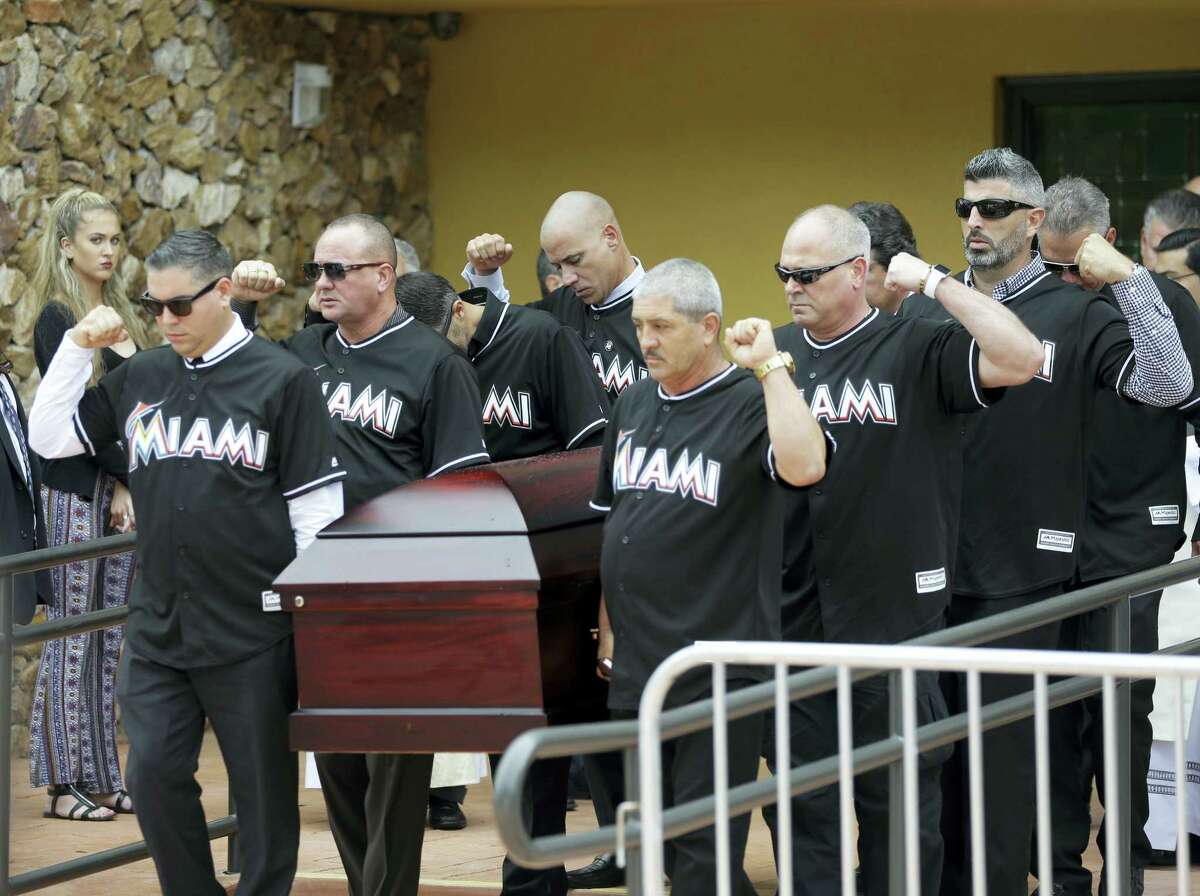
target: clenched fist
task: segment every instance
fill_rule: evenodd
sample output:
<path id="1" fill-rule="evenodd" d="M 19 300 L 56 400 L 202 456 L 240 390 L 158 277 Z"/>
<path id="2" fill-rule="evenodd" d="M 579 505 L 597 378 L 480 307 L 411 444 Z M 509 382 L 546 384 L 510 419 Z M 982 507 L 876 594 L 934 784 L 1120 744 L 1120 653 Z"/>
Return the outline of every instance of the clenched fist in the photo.
<path id="1" fill-rule="evenodd" d="M 469 241 L 466 246 L 466 251 L 468 262 L 475 273 L 484 276 L 490 275 L 502 266 L 513 256 L 513 246 L 505 241 L 504 237 L 498 234 L 491 234 L 485 233 Z"/>
<path id="2" fill-rule="evenodd" d="M 82 348 L 101 349 L 113 346 L 128 338 L 122 319 L 116 311 L 105 305 L 99 305 L 91 310 L 70 329 L 69 333 L 74 343 Z"/>
<path id="3" fill-rule="evenodd" d="M 233 288 L 231 294 L 233 299 L 246 302 L 259 302 L 268 298 L 283 289 L 286 284 L 271 263 L 259 260 L 241 261 L 235 268 L 231 279 Z"/>
<path id="4" fill-rule="evenodd" d="M 895 255 L 889 265 L 885 280 L 885 288 L 890 290 L 899 288 L 918 293 L 922 282 L 927 276 L 931 269 L 930 264 L 908 253 L 901 252 Z"/>
<path id="5" fill-rule="evenodd" d="M 739 366 L 753 370 L 774 356 L 777 350 L 770 321 L 762 319 L 751 318 L 738 321 L 731 327 L 726 329 L 725 346 L 733 362 Z"/>
<path id="6" fill-rule="evenodd" d="M 1122 282 L 1132 276 L 1135 266 L 1133 261 L 1125 256 L 1098 234 L 1093 233 L 1087 236 L 1081 245 L 1075 257 L 1075 262 L 1079 267 L 1080 277 L 1087 289 L 1096 290 L 1107 284 Z"/>

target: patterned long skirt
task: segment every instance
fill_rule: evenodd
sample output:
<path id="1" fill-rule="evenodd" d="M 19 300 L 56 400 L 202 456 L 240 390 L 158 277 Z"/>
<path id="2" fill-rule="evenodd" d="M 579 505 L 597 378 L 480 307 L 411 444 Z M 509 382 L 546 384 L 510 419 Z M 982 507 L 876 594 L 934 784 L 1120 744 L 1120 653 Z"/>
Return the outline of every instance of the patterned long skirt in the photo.
<path id="1" fill-rule="evenodd" d="M 122 788 L 116 733 L 115 679 L 124 626 L 119 626 L 53 641 L 44 644 L 31 717 L 30 775 L 32 787 L 73 783 L 90 793 L 110 793 Z M 79 616 L 86 612 L 127 604 L 134 568 L 133 552 L 55 567 L 51 572 L 53 587 L 47 614 L 50 620 Z M 93 500 L 43 487 L 41 493 L 50 546 L 88 541 L 112 533 L 108 525 L 115 480 L 101 473 Z"/>

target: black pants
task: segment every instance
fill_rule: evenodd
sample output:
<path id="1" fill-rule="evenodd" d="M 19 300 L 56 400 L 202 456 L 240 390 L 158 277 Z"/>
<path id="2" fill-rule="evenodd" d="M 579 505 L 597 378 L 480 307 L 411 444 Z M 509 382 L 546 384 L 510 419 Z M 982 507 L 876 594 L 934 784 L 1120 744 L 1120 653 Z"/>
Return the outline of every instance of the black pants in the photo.
<path id="1" fill-rule="evenodd" d="M 375 754 L 319 753 L 315 757 L 332 832 L 347 876 L 351 896 L 417 896 L 429 789 L 433 758 L 432 754 Z"/>
<path id="2" fill-rule="evenodd" d="M 529 772 L 528 783 L 522 802 L 523 823 L 534 838 L 566 833 L 566 805 L 571 758 L 566 757 L 535 761 Z M 506 854 L 502 869 L 502 895 L 507 896 L 562 896 L 567 892 L 566 870 L 562 865 L 547 869 L 531 869 L 519 866 Z M 500 757 L 492 754 L 493 777 Z"/>
<path id="3" fill-rule="evenodd" d="M 1029 892 L 1027 880 L 1035 809 L 1034 723 L 1032 717 L 988 731 L 983 736 L 984 816 L 988 896 L 1025 896 Z M 969 896 L 971 875 L 969 789 L 966 741 L 959 741 L 943 772 L 943 811 L 942 830 L 945 843 L 945 860 L 941 891 L 946 896 Z M 997 599 L 980 599 L 955 595 L 951 601 L 948 623 L 953 626 L 1000 614 L 1063 593 L 1061 584 L 1021 596 Z M 986 704 L 1032 690 L 1032 678 L 1019 675 L 982 675 L 981 680 L 981 703 Z M 986 646 L 1055 650 L 1059 642 L 1060 623 L 1054 623 L 990 643 Z M 943 674 L 942 683 L 951 713 L 966 713 L 967 703 L 965 674 Z"/>
<path id="4" fill-rule="evenodd" d="M 617 752 L 585 754 L 583 760 L 585 774 L 598 825 L 602 827 L 615 823 L 616 808 L 624 801 L 624 774 L 622 753 Z"/>
<path id="5" fill-rule="evenodd" d="M 429 803 L 431 806 L 435 803 L 439 802 L 460 805 L 464 802 L 467 794 L 467 787 L 464 785 L 448 786 L 431 788 L 429 792 Z"/>
<path id="6" fill-rule="evenodd" d="M 1105 796 L 1102 695 L 1098 694 L 1050 712 L 1051 817 L 1054 882 L 1063 885 L 1068 896 L 1091 893 L 1091 873 L 1083 866 L 1082 857 L 1091 836 L 1090 808 L 1093 779 L 1103 805 Z M 1153 707 L 1154 679 L 1133 681 L 1131 688 L 1131 793 L 1124 798 L 1129 800 L 1131 825 L 1131 857 L 1133 867 L 1143 867 L 1149 862 L 1151 846 L 1145 831 L 1149 810 L 1146 780 L 1153 736 L 1149 717 Z M 1066 650 L 1110 650 L 1109 628 L 1110 607 L 1064 621 L 1059 646 Z M 1162 591 L 1132 598 L 1130 606 L 1132 653 L 1150 653 L 1158 650 L 1158 614 Z M 1096 840 L 1102 855 L 1106 847 L 1103 822 Z M 1036 848 L 1030 869 L 1036 874 Z"/>
<path id="7" fill-rule="evenodd" d="M 146 660 L 126 647 L 119 665 L 118 698 L 130 743 L 126 782 L 137 809 L 136 816 L 155 864 L 162 891 L 166 896 L 225 893 L 216 880 L 196 773 L 206 717 L 210 720 L 222 752 L 237 807 L 241 848 L 241 876 L 236 893 L 246 896 L 288 895 L 296 870 L 299 831 L 297 755 L 287 745 L 287 718 L 297 701 L 293 643 L 290 637 L 238 663 L 190 670 L 175 669 Z"/>
<path id="8" fill-rule="evenodd" d="M 839 810 L 838 787 L 832 785 L 792 799 L 792 842 L 780 845 L 776 832 L 777 812 L 775 805 L 763 807 L 777 857 L 781 848 L 792 849 L 793 888 L 797 896 L 841 896 Z M 856 776 L 854 786 L 855 808 L 858 824 L 858 852 L 862 886 L 867 896 L 885 896 L 888 892 L 889 846 L 889 785 L 887 769 Z M 941 748 L 920 754 L 918 781 L 921 877 L 922 893 L 937 896 L 942 871 L 943 849 L 941 832 L 941 768 L 952 750 Z M 792 767 L 838 754 L 836 691 L 794 702 L 790 709 L 790 742 Z M 875 676 L 852 686 L 853 733 L 856 747 L 887 738 L 889 734 L 889 688 L 886 676 Z M 920 726 L 948 716 L 936 673 L 917 673 L 917 721 Z M 772 773 L 776 772 L 773 716 L 767 723 L 762 749 Z"/>
<path id="9" fill-rule="evenodd" d="M 667 741 L 663 744 L 663 804 L 664 808 L 712 795 L 714 788 L 713 741 L 711 728 Z M 716 839 L 715 825 L 667 841 L 665 852 L 665 869 L 671 881 L 672 892 L 689 896 L 715 896 L 717 888 Z M 761 714 L 730 722 L 727 727 L 728 786 L 733 787 L 756 780 L 761 750 L 763 719 Z M 751 816 L 747 813 L 729 819 L 731 883 L 733 896 L 754 896 L 755 891 L 743 867 Z M 613 719 L 635 719 L 637 713 L 613 710 Z M 753 683 L 745 681 L 731 681 L 728 686 L 730 692 Z M 696 700 L 712 695 L 699 695 Z"/>

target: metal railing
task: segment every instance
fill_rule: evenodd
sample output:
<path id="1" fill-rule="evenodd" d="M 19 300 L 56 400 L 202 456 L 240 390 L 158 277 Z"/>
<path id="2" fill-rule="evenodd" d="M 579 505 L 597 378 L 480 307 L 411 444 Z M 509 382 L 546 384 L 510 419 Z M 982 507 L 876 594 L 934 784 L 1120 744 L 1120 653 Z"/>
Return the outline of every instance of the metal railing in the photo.
<path id="1" fill-rule="evenodd" d="M 626 865 L 631 893 L 640 893 L 642 826 L 633 816 L 639 799 L 638 722 L 632 720 L 558 726 L 524 732 L 509 745 L 494 777 L 494 810 L 498 830 L 512 859 L 529 868 L 551 868 L 570 858 L 588 857 L 603 852 L 616 852 Z M 523 825 L 520 808 L 531 765 L 538 759 L 621 751 L 625 773 L 625 801 L 615 824 L 588 831 L 532 839 Z M 987 643 L 1109 606 L 1110 650 L 1128 654 L 1130 633 L 1129 598 L 1200 577 L 1200 558 L 1192 558 L 1091 586 L 992 617 L 949 628 L 905 642 L 908 647 L 965 647 Z M 896 896 L 903 892 L 902 737 L 900 709 L 893 697 L 891 738 L 854 749 L 848 766 L 854 775 L 882 768 L 889 768 L 890 890 Z M 715 824 L 716 804 L 714 796 L 674 806 L 663 814 L 662 836 L 668 839 Z M 1129 683 L 1125 680 L 1116 686 L 1112 706 L 1118 723 L 1115 757 L 1117 786 L 1122 794 L 1130 792 Z M 668 739 L 710 728 L 714 700 L 708 699 L 662 713 L 661 738 Z M 785 793 L 794 797 L 839 782 L 839 757 L 832 756 L 789 771 Z M 1034 715 L 1036 694 L 1032 691 L 984 705 L 979 719 L 985 731 Z M 734 720 L 771 710 L 776 700 L 776 684 L 769 682 L 735 691 L 726 701 L 727 719 Z M 783 794 L 776 777 L 741 786 L 729 793 L 728 813 L 738 815 L 775 802 Z M 967 714 L 961 713 L 917 728 L 916 739 L 922 752 L 968 738 Z M 837 669 L 825 667 L 790 674 L 783 686 L 790 702 L 834 690 L 837 684 Z M 1102 692 L 1102 684 L 1097 678 L 1073 676 L 1046 687 L 1049 709 Z M 1121 801 L 1115 812 L 1105 814 L 1118 847 L 1121 867 L 1130 868 L 1130 825 L 1128 801 Z M 1200 653 L 1200 638 L 1157 651 L 1162 655 Z M 867 670 L 851 675 L 853 681 L 879 674 Z M 899 694 L 899 680 L 893 682 L 892 694 Z"/>
<path id="2" fill-rule="evenodd" d="M 147 858 L 149 853 L 144 840 L 83 856 L 9 877 L 11 834 L 11 750 L 13 653 L 19 647 L 85 633 L 123 624 L 128 614 L 128 607 L 115 607 L 34 625 L 13 626 L 14 579 L 16 575 L 36 572 L 71 562 L 95 559 L 129 551 L 135 547 L 136 535 L 131 533 L 0 557 L 0 798 L 3 802 L 0 820 L 0 896 L 25 893 Z M 229 838 L 229 871 L 236 871 L 236 847 L 237 817 L 230 814 L 207 824 L 209 839 Z"/>

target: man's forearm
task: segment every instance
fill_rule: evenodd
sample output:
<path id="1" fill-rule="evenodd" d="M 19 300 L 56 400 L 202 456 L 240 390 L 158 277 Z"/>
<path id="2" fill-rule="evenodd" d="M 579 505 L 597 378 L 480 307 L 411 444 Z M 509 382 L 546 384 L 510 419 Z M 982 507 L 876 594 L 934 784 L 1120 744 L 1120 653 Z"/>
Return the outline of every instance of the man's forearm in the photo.
<path id="1" fill-rule="evenodd" d="M 780 477 L 791 485 L 806 486 L 821 479 L 825 471 L 825 437 L 806 403 L 785 369 L 781 367 L 768 373 L 762 380 L 766 410 L 768 430 L 773 451 L 776 469 Z"/>
<path id="2" fill-rule="evenodd" d="M 460 273 L 472 288 L 487 287 L 501 302 L 510 302 L 510 293 L 505 283 L 502 268 L 498 268 L 490 274 L 482 275 L 475 272 L 472 266 L 469 262 Z"/>
<path id="3" fill-rule="evenodd" d="M 997 301 L 947 276 L 939 282 L 935 291 L 936 298 L 976 341 L 980 354 L 980 380 L 983 387 L 994 388 L 1026 383 L 1036 374 L 1043 360 L 1043 345 L 1010 310 Z"/>
<path id="4" fill-rule="evenodd" d="M 1127 321 L 1134 347 L 1135 365 L 1124 386 L 1125 395 L 1146 404 L 1165 407 L 1175 406 L 1190 394 L 1194 385 L 1191 366 L 1182 345 L 1176 324 L 1149 272 L 1140 265 L 1136 265 L 1133 276 L 1110 287 Z"/>

